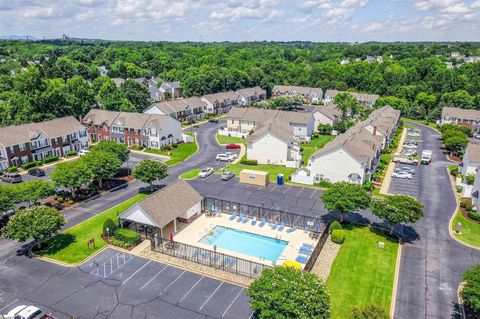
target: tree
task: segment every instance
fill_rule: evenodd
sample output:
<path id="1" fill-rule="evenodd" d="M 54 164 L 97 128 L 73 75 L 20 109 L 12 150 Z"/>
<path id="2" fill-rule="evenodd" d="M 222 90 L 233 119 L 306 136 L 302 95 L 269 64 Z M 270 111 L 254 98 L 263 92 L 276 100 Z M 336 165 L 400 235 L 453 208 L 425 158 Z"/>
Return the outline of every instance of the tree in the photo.
<path id="1" fill-rule="evenodd" d="M 330 135 L 332 133 L 333 127 L 329 124 L 319 124 L 318 129 L 319 133 L 321 134 Z"/>
<path id="2" fill-rule="evenodd" d="M 97 181 L 101 190 L 103 187 L 103 182 L 105 179 L 112 178 L 117 173 L 120 168 L 122 163 L 116 156 L 109 152 L 94 149 L 82 158 L 82 159 Z"/>
<path id="3" fill-rule="evenodd" d="M 465 176 L 465 181 L 467 185 L 473 185 L 475 181 L 475 176 L 477 176 L 473 173 L 470 173 Z"/>
<path id="4" fill-rule="evenodd" d="M 76 197 L 77 191 L 84 185 L 90 182 L 92 178 L 92 173 L 84 161 L 80 160 L 76 160 L 58 164 L 55 168 L 50 177 L 56 186 L 68 188 L 70 191 L 74 200 Z"/>
<path id="5" fill-rule="evenodd" d="M 33 239 L 37 244 L 40 249 L 41 242 L 49 238 L 59 231 L 65 223 L 65 217 L 54 208 L 43 206 L 37 206 L 29 209 L 17 212 L 9 221 L 2 231 L 5 238 L 16 240 L 23 242 L 29 239 Z"/>
<path id="6" fill-rule="evenodd" d="M 393 195 L 373 201 L 371 205 L 372 214 L 380 218 L 390 226 L 390 233 L 392 234 L 396 225 L 403 223 L 415 223 L 424 215 L 422 203 L 413 197 L 406 195 Z"/>
<path id="7" fill-rule="evenodd" d="M 150 184 L 150 190 L 153 191 L 153 181 L 160 180 L 168 176 L 167 169 L 168 171 L 167 165 L 162 162 L 154 160 L 143 160 L 133 168 L 133 176 L 137 179 L 141 180 L 142 182 Z"/>
<path id="8" fill-rule="evenodd" d="M 137 81 L 131 79 L 127 79 L 124 83 L 121 84 L 120 89 L 122 97 L 130 101 L 136 108 L 136 112 L 143 112 L 151 104 L 150 99 L 150 94 L 146 86 L 137 82 Z"/>
<path id="9" fill-rule="evenodd" d="M 345 119 L 349 116 L 353 116 L 357 114 L 359 108 L 359 104 L 358 100 L 354 98 L 351 94 L 347 92 L 342 92 L 344 93 L 337 94 L 334 99 L 334 103 L 335 103 L 342 113 L 343 117 L 343 119 Z"/>
<path id="10" fill-rule="evenodd" d="M 385 310 L 381 307 L 374 305 L 370 305 L 362 308 L 353 308 L 352 313 L 353 311 L 353 314 L 352 319 L 389 319 L 389 316 Z"/>
<path id="11" fill-rule="evenodd" d="M 250 297 L 252 309 L 257 312 L 257 316 L 261 319 L 280 318 L 330 318 L 330 302 L 325 283 L 315 274 L 296 269 L 293 267 L 276 267 L 273 269 L 265 269 L 260 276 L 250 286 L 246 294 Z"/>
<path id="12" fill-rule="evenodd" d="M 26 202 L 30 208 L 31 206 L 39 200 L 46 198 L 54 194 L 54 185 L 51 181 L 35 180 L 30 180 L 14 186 L 14 190 L 17 195 L 17 202 Z"/>
<path id="13" fill-rule="evenodd" d="M 13 189 L 14 187 L 7 185 L 0 185 L 0 212 L 5 212 L 15 208 L 14 207 L 14 206 L 17 202 L 16 198 L 16 194 Z"/>
<path id="14" fill-rule="evenodd" d="M 454 154 L 459 154 L 459 153 L 464 151 L 468 144 L 468 140 L 467 136 L 463 135 L 464 136 L 458 135 L 457 135 L 446 138 L 444 141 L 445 146 L 448 150 Z"/>
<path id="15" fill-rule="evenodd" d="M 370 197 L 368 193 L 361 185 L 344 182 L 338 182 L 340 183 L 335 183 L 322 194 L 320 198 L 322 202 L 327 210 L 334 211 L 340 214 L 341 220 L 343 223 L 344 215 L 348 212 L 353 212 L 361 208 L 367 208 L 370 203 Z"/>
<path id="16" fill-rule="evenodd" d="M 129 151 L 127 145 L 125 144 L 116 143 L 115 141 L 107 140 L 99 142 L 97 145 L 94 146 L 93 150 L 96 151 L 102 151 L 110 153 L 115 156 L 123 163 L 127 161 L 129 156 Z"/>
<path id="17" fill-rule="evenodd" d="M 466 307 L 473 312 L 474 317 L 477 318 L 480 314 L 480 263 L 467 270 L 463 275 L 464 285 L 461 290 L 460 294 L 463 300 Z"/>

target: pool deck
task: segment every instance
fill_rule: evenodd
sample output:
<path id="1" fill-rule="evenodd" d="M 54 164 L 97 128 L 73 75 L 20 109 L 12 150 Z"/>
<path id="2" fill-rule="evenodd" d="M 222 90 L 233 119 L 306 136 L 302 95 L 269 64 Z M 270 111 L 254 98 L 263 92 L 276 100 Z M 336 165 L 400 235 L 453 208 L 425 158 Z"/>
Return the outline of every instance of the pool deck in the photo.
<path id="1" fill-rule="evenodd" d="M 251 224 L 251 218 L 247 223 L 237 222 L 237 217 L 233 220 L 229 220 L 230 214 L 223 213 L 221 216 L 210 217 L 205 214 L 202 215 L 174 236 L 174 241 L 212 250 L 213 246 L 205 244 L 199 242 L 208 232 L 216 226 L 221 226 L 235 229 L 260 235 L 272 238 L 280 239 L 288 242 L 288 244 L 281 254 L 275 265 L 280 265 L 287 260 L 294 260 L 299 254 L 299 248 L 305 243 L 315 246 L 319 240 L 309 238 L 309 234 L 300 229 L 297 229 L 290 233 L 285 232 L 289 227 L 284 227 L 283 231 L 273 230 L 267 222 L 263 227 L 259 227 L 260 220 L 254 225 Z M 218 247 L 216 251 L 232 256 L 256 262 L 265 265 L 272 266 L 272 262 L 268 260 L 264 260 L 259 258 Z"/>

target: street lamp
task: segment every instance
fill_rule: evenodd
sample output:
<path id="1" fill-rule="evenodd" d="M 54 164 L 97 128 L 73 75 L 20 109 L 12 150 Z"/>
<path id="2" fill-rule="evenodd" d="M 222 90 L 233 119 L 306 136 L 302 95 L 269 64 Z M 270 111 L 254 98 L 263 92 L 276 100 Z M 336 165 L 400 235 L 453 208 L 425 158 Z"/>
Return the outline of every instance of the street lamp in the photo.
<path id="1" fill-rule="evenodd" d="M 109 241 L 109 229 L 107 226 L 106 230 L 107 234 L 107 241 Z"/>

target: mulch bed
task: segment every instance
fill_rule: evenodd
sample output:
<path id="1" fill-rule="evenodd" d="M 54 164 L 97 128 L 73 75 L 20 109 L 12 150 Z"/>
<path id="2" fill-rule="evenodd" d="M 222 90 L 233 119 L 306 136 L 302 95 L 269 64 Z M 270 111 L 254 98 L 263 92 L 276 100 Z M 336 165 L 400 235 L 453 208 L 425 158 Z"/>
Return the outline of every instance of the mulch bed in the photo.
<path id="1" fill-rule="evenodd" d="M 476 220 L 469 217 L 468 214 L 468 210 L 467 212 L 464 208 L 460 207 L 460 210 L 463 216 L 470 221 L 475 223 L 480 224 L 480 222 Z"/>

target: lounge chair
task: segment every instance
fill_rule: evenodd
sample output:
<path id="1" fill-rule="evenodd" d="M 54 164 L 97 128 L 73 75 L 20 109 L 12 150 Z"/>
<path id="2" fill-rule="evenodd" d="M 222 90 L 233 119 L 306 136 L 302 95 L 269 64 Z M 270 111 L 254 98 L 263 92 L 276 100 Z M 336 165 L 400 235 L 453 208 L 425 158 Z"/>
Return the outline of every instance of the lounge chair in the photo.
<path id="1" fill-rule="evenodd" d="M 290 233 L 296 230 L 296 228 L 295 227 L 291 227 L 287 229 L 286 232 L 289 233 Z"/>
<path id="2" fill-rule="evenodd" d="M 263 217 L 260 223 L 259 222 L 259 227 L 263 227 L 266 223 L 265 217 L 264 219 Z"/>
<path id="3" fill-rule="evenodd" d="M 278 226 L 278 223 L 274 223 L 272 227 L 272 230 L 276 230 Z"/>
<path id="4" fill-rule="evenodd" d="M 301 247 L 300 247 L 298 252 L 300 253 L 298 254 L 308 255 L 312 253 L 312 250 L 303 246 Z"/>
<path id="5" fill-rule="evenodd" d="M 284 227 L 284 222 L 281 222 L 278 228 L 278 231 L 281 231 L 279 232 L 283 231 Z"/>
<path id="6" fill-rule="evenodd" d="M 302 246 L 308 249 L 313 249 L 313 245 L 311 244 L 305 243 L 304 242 Z"/>
<path id="7" fill-rule="evenodd" d="M 229 220 L 233 220 L 237 217 L 236 212 L 235 212 L 230 216 Z"/>
<path id="8" fill-rule="evenodd" d="M 256 216 L 254 216 L 251 222 L 251 225 L 255 225 L 257 221 L 257 220 Z"/>
<path id="9" fill-rule="evenodd" d="M 304 229 L 304 233 L 308 233 L 309 229 L 308 230 L 308 225 L 305 225 Z"/>
<path id="10" fill-rule="evenodd" d="M 244 224 L 248 222 L 249 220 L 249 215 L 246 215 L 242 221 L 243 224 L 244 222 Z"/>
<path id="11" fill-rule="evenodd" d="M 308 256 L 300 255 L 296 257 L 295 261 L 299 262 L 303 264 L 305 264 L 307 262 L 308 258 Z"/>
<path id="12" fill-rule="evenodd" d="M 238 218 L 237 217 L 237 222 L 238 222 L 242 221 L 244 217 L 242 213 L 241 212 Z"/>
<path id="13" fill-rule="evenodd" d="M 273 226 L 273 222 L 271 218 L 268 222 L 269 226 Z"/>

